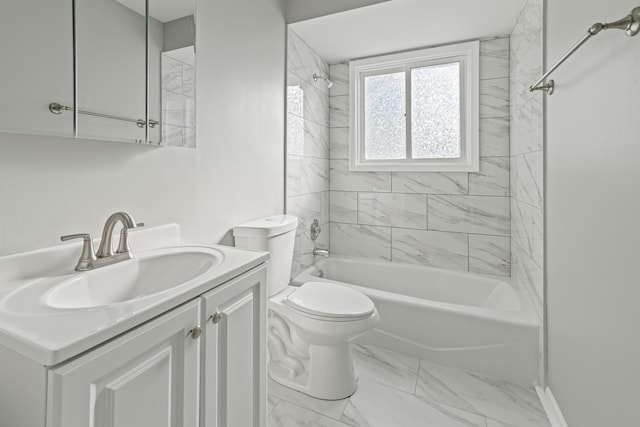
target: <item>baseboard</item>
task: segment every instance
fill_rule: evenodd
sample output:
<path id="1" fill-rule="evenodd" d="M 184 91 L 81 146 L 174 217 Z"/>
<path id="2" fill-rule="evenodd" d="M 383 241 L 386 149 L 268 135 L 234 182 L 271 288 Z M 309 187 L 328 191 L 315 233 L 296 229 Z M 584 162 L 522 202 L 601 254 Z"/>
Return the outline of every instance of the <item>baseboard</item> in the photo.
<path id="1" fill-rule="evenodd" d="M 536 387 L 537 393 L 545 411 L 552 427 L 569 427 L 552 392 L 547 386 L 544 390 L 542 387 Z"/>

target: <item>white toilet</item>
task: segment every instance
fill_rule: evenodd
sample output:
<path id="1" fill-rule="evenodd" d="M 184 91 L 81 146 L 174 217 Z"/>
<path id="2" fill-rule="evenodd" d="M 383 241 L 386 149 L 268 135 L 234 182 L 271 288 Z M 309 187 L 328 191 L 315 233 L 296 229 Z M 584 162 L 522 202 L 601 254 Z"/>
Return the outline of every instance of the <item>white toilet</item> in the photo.
<path id="1" fill-rule="evenodd" d="M 268 373 L 273 380 L 283 385 L 320 399 L 334 400 L 346 398 L 355 392 L 356 384 L 349 342 L 372 328 L 380 319 L 373 303 L 366 295 L 345 286 L 324 282 L 307 282 L 299 287 L 289 286 L 297 221 L 297 217 L 286 215 L 277 215 L 234 227 L 235 245 L 239 248 L 270 251 L 267 283 L 269 300 L 268 336 L 269 362 Z"/>

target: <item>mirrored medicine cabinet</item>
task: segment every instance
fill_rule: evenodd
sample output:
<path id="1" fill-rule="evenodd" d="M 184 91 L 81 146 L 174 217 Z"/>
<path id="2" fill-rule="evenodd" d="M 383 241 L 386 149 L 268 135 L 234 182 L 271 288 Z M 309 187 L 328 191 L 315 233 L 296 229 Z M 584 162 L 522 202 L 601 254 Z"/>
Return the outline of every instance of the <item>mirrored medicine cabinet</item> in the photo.
<path id="1" fill-rule="evenodd" d="M 194 0 L 3 0 L 0 6 L 0 57 L 3 65 L 0 69 L 0 132 L 67 137 L 195 148 L 195 86 L 195 39 Z"/>

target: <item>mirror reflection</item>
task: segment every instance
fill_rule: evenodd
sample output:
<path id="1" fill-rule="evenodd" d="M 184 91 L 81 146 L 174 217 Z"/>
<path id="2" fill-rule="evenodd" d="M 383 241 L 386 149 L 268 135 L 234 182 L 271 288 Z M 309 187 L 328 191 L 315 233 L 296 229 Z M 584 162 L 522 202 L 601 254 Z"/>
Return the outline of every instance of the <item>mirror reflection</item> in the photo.
<path id="1" fill-rule="evenodd" d="M 77 120 L 77 137 L 84 138 L 144 142 L 146 129 L 145 123 L 146 111 L 146 33 L 145 0 L 134 0 L 123 2 L 112 0 L 79 0 L 75 2 L 76 22 L 77 100 L 78 113 Z M 149 53 L 154 52 L 156 33 L 161 32 L 161 25 L 149 19 Z M 157 73 L 152 72 L 154 62 L 150 54 L 150 77 Z M 142 14 L 138 13 L 135 9 L 141 10 Z"/>
<path id="2" fill-rule="evenodd" d="M 162 0 L 144 0 L 38 0 L 42 23 L 33 13 L 33 1 L 26 5 L 19 0 L 3 2 L 0 18 L 0 55 L 12 59 L 1 73 L 0 89 L 6 97 L 0 112 L 0 131 L 49 135 L 74 136 L 79 138 L 195 148 L 195 28 L 193 0 L 178 0 L 170 2 Z M 10 40 L 25 40 L 17 45 Z M 75 41 L 73 26 L 75 8 Z"/>
<path id="3" fill-rule="evenodd" d="M 160 57 L 160 92 L 156 93 L 160 95 L 161 105 L 162 128 L 151 132 L 151 140 L 159 138 L 158 132 L 161 132 L 161 139 L 163 144 L 173 146 L 195 147 L 195 90 L 196 86 L 195 73 L 195 47 L 193 43 L 193 38 L 189 36 L 189 29 L 193 28 L 193 15 L 165 24 L 165 45 Z"/>

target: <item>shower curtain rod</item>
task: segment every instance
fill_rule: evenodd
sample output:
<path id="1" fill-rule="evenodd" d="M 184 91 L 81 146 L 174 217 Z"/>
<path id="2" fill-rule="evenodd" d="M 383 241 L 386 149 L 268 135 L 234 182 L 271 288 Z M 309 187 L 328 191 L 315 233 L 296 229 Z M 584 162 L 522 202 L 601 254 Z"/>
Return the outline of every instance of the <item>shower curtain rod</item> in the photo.
<path id="1" fill-rule="evenodd" d="M 624 30 L 628 37 L 634 36 L 640 32 L 640 7 L 635 7 L 630 14 L 620 20 L 610 23 L 597 23 L 591 26 L 583 37 L 564 55 L 538 80 L 529 87 L 529 91 L 541 90 L 550 95 L 554 93 L 555 83 L 553 79 L 543 84 L 544 80 L 551 74 L 576 51 L 592 37 L 598 34 L 603 30 L 610 29 L 617 29 Z"/>

